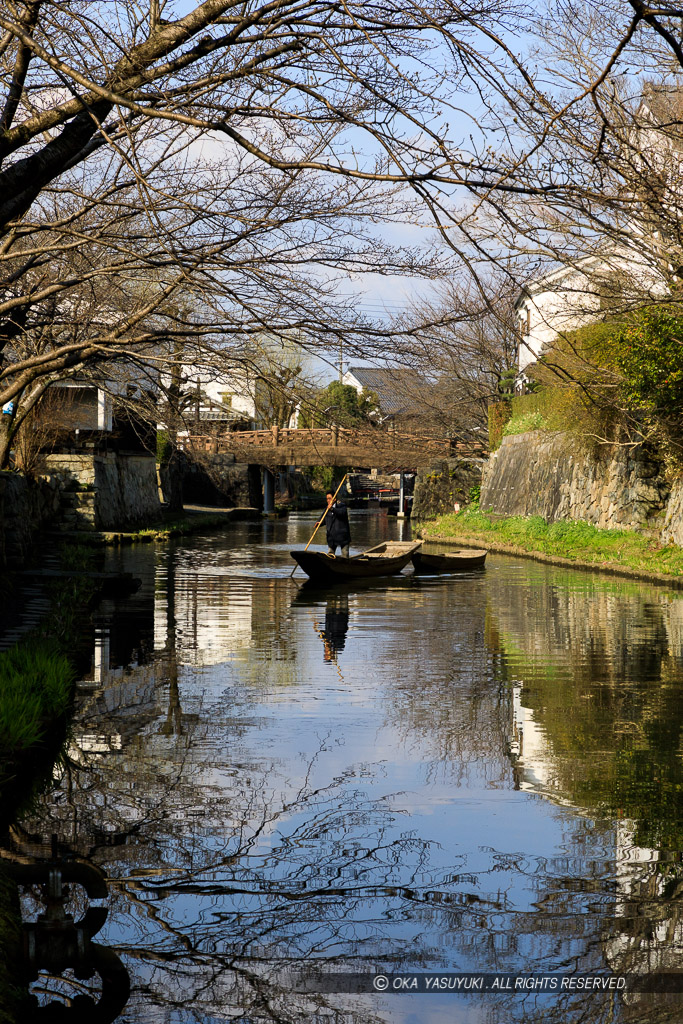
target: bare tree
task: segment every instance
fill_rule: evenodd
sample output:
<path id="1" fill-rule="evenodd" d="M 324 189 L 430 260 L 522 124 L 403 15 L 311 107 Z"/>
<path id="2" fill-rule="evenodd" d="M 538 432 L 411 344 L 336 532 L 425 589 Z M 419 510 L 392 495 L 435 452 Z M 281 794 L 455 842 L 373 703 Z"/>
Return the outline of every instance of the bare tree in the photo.
<path id="1" fill-rule="evenodd" d="M 72 388 L 52 389 L 45 394 L 41 402 L 37 403 L 24 419 L 16 433 L 14 441 L 14 465 L 26 475 L 33 476 L 42 469 L 45 455 L 50 453 L 59 442 L 62 436 L 72 429 L 76 410 L 74 403 L 75 393 Z"/>
<path id="2" fill-rule="evenodd" d="M 498 32 L 519 25 L 525 9 L 495 0 L 434 0 L 424 7 L 407 0 L 385 0 L 377 6 L 331 4 L 324 0 L 255 0 L 238 8 L 228 0 L 205 0 L 190 7 L 163 0 L 146 5 L 130 0 L 94 4 L 76 0 L 8 0 L 0 14 L 0 311 L 0 403 L 13 402 L 13 415 L 2 418 L 0 465 L 4 464 L 13 433 L 46 388 L 89 367 L 124 360 L 146 367 L 170 364 L 177 339 L 196 341 L 198 357 L 209 367 L 265 330 L 286 336 L 295 329 L 306 347 L 325 347 L 343 335 L 347 352 L 385 344 L 387 329 L 366 323 L 350 302 L 333 301 L 336 274 L 365 272 L 433 274 L 442 261 L 381 240 L 373 225 L 423 219 L 425 203 L 438 217 L 439 197 L 462 184 L 476 191 L 499 187 L 499 170 L 463 146 L 445 146 L 443 112 L 471 91 L 487 108 L 496 92 L 516 96 L 529 78 Z"/>
<path id="3" fill-rule="evenodd" d="M 502 390 L 510 387 L 515 371 L 518 341 L 517 320 L 514 303 L 519 291 L 512 267 L 499 269 L 494 266 L 488 273 L 482 273 L 478 280 L 468 277 L 441 285 L 432 301 L 420 304 L 402 321 L 403 343 L 408 352 L 402 358 L 420 372 L 419 400 L 426 418 L 455 435 L 486 429 L 488 404 L 500 397 Z"/>
<path id="4" fill-rule="evenodd" d="M 253 348 L 244 358 L 249 384 L 249 389 L 260 425 L 267 427 L 288 427 L 302 405 L 308 405 L 319 383 L 307 353 L 294 339 L 275 339 L 265 337 L 254 339 Z"/>
<path id="5" fill-rule="evenodd" d="M 496 156 L 502 173 L 512 166 L 518 191 L 491 190 L 485 207 L 473 207 L 469 217 L 473 232 L 475 211 L 481 222 L 477 238 L 481 254 L 499 263 L 522 258 L 516 281 L 521 287 L 531 275 L 564 268 L 571 271 L 559 285 L 572 305 L 604 316 L 670 300 L 683 268 L 682 204 L 683 200 L 683 103 L 678 79 L 676 25 L 679 36 L 683 16 L 672 8 L 657 11 L 634 0 L 624 5 L 615 0 L 594 0 L 579 4 L 572 0 L 550 0 L 527 64 L 535 86 L 517 106 Z"/>

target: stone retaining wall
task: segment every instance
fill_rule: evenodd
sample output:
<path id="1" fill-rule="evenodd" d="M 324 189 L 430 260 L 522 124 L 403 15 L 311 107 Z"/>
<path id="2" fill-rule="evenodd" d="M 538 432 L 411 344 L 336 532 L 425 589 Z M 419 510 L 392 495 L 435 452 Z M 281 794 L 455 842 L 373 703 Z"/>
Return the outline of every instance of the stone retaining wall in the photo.
<path id="1" fill-rule="evenodd" d="M 34 480 L 13 472 L 0 472 L 0 566 L 20 567 L 30 555 L 40 529 L 50 523 L 64 530 L 123 530 L 159 519 L 161 509 L 155 458 L 147 455 L 109 453 L 52 455 L 45 457 L 41 474 Z M 260 506 L 260 475 L 257 467 L 235 464 L 233 456 L 209 456 L 215 462 L 204 481 L 205 488 L 213 488 L 214 503 L 246 507 Z M 187 476 L 200 479 L 199 467 L 196 474 L 189 472 Z"/>
<path id="2" fill-rule="evenodd" d="M 663 528 L 661 534 L 661 540 L 665 544 L 670 542 L 683 547 L 683 476 L 680 476 L 672 485 L 665 513 Z"/>
<path id="3" fill-rule="evenodd" d="M 159 498 L 155 460 L 153 456 L 108 453 L 95 455 L 77 454 L 46 456 L 41 478 L 45 485 L 59 490 L 62 496 L 62 513 L 59 524 L 65 529 L 108 530 L 129 527 L 158 517 L 161 507 Z"/>
<path id="4" fill-rule="evenodd" d="M 463 504 L 470 500 L 470 491 L 481 484 L 483 460 L 450 459 L 435 463 L 427 469 L 419 471 L 416 478 L 411 516 L 414 520 L 427 520 L 448 512 L 453 512 L 455 503 Z"/>
<path id="5" fill-rule="evenodd" d="M 207 453 L 196 459 L 186 458 L 183 467 L 183 498 L 184 502 L 220 506 L 262 508 L 260 467 L 254 464 L 237 463 L 233 454 Z"/>
<path id="6" fill-rule="evenodd" d="M 683 543 L 683 482 L 672 483 L 664 477 L 663 467 L 642 451 L 619 447 L 604 448 L 594 455 L 572 449 L 571 440 L 565 435 L 548 436 L 540 431 L 505 437 L 500 447 L 488 460 L 482 478 L 481 507 L 503 515 L 541 516 L 548 522 L 566 519 L 587 521 L 600 528 L 619 528 L 645 531 L 667 542 Z"/>
<path id="7" fill-rule="evenodd" d="M 57 516 L 60 510 L 60 493 L 57 487 L 45 482 L 29 480 L 20 474 L 9 472 L 0 472 L 0 566 L 14 568 L 22 565 L 30 555 L 34 545 L 37 531 L 47 522 Z"/>

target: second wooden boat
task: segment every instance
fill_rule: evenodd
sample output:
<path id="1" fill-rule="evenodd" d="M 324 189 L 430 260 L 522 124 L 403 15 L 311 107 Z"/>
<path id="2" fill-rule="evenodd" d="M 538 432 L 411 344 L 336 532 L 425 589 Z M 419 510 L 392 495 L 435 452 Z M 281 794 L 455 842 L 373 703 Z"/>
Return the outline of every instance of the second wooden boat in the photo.
<path id="1" fill-rule="evenodd" d="M 411 557 L 415 573 L 426 574 L 445 572 L 457 572 L 484 566 L 487 550 L 466 549 L 445 553 L 426 553 L 422 551 L 415 551 Z"/>
<path id="2" fill-rule="evenodd" d="M 423 542 L 400 542 L 388 541 L 350 558 L 346 558 L 313 551 L 292 551 L 291 555 L 308 576 L 317 582 L 328 583 L 361 578 L 374 578 L 399 573 L 408 563 L 413 555 L 420 547 Z"/>

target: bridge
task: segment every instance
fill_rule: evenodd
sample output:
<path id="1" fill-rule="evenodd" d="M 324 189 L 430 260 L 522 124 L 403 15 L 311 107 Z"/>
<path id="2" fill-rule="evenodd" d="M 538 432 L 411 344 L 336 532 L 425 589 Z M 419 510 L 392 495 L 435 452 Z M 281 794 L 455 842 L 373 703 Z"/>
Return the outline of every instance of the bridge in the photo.
<path id="1" fill-rule="evenodd" d="M 238 462 L 257 464 L 268 470 L 283 466 L 312 466 L 316 465 L 346 467 L 351 466 L 376 468 L 386 471 L 394 470 L 414 471 L 440 459 L 455 458 L 485 458 L 489 451 L 483 442 L 467 442 L 374 428 L 283 428 L 273 427 L 267 430 L 224 432 L 219 435 L 194 434 L 183 439 L 182 447 L 190 453 L 232 454 Z"/>

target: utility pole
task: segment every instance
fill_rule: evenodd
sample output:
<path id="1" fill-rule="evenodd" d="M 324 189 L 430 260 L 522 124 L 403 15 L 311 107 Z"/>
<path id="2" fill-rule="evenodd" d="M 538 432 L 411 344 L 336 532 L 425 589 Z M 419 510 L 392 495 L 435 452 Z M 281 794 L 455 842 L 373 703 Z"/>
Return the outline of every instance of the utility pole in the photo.
<path id="1" fill-rule="evenodd" d="M 343 343 L 340 337 L 339 346 L 339 382 L 343 384 Z"/>

